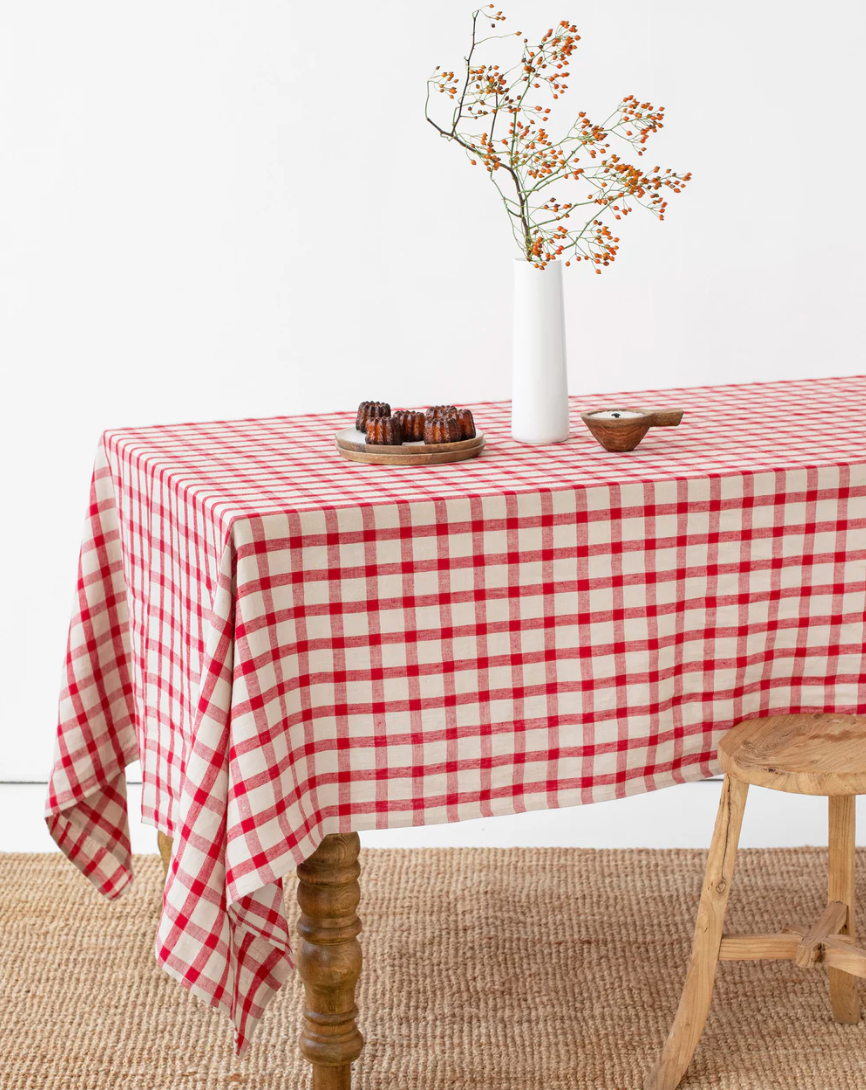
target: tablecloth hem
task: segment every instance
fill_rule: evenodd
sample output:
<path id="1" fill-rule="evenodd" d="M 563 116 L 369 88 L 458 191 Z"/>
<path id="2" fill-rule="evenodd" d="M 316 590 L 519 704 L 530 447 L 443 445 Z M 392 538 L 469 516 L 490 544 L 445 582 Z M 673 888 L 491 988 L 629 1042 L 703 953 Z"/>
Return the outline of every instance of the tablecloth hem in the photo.
<path id="1" fill-rule="evenodd" d="M 59 848 L 94 886 L 100 894 L 110 900 L 115 900 L 124 895 L 133 883 L 132 865 L 116 858 L 111 851 L 81 829 L 75 837 L 75 823 L 70 816 L 62 813 L 47 815 L 45 819 L 49 833 Z M 108 861 L 110 866 L 103 865 Z"/>
<path id="2" fill-rule="evenodd" d="M 239 1058 L 244 1056 L 268 1005 L 295 967 L 290 954 L 276 947 L 251 928 L 234 919 L 231 923 L 235 953 L 235 979 L 230 997 L 224 992 L 217 994 L 189 979 L 189 964 L 184 962 L 177 949 L 171 951 L 162 945 L 158 934 L 154 951 L 157 962 L 164 971 L 194 996 L 227 1015 L 233 1023 L 235 1055 Z M 243 984 L 239 984 L 237 978 L 241 973 L 247 978 Z"/>
<path id="3" fill-rule="evenodd" d="M 106 768 L 82 783 L 74 791 L 57 795 L 50 786 L 44 817 L 50 835 L 60 849 L 93 884 L 102 895 L 112 900 L 122 895 L 133 881 L 131 842 L 129 835 L 125 772 L 126 765 L 139 758 L 137 748 L 133 757 L 124 753 L 125 765 L 113 769 L 113 775 L 106 775 Z M 73 797 L 64 805 L 59 801 L 70 793 Z"/>
<path id="4" fill-rule="evenodd" d="M 49 785 L 49 791 L 45 806 L 44 815 L 45 820 L 54 815 L 58 815 L 75 807 L 86 800 L 105 790 L 106 786 L 121 776 L 125 777 L 125 770 L 131 764 L 141 760 L 137 740 L 129 752 L 122 752 L 121 761 L 105 767 L 82 781 L 77 782 L 75 787 L 62 792 L 56 792 L 52 781 Z"/>
<path id="5" fill-rule="evenodd" d="M 347 817 L 326 817 L 290 847 L 285 848 L 263 865 L 226 883 L 227 905 L 233 906 L 272 883 L 279 881 L 312 855 L 326 836 L 337 833 L 374 831 L 384 827 L 391 829 L 418 827 L 415 819 L 420 812 L 412 806 L 402 810 L 396 808 L 387 810 L 387 825 L 382 826 L 382 812 L 371 803 L 371 813 L 354 812 Z M 520 813 L 592 805 L 708 779 L 720 775 L 721 767 L 716 757 L 697 754 L 682 761 L 676 769 L 671 769 L 668 774 L 675 776 L 675 783 L 660 785 L 648 784 L 643 776 L 599 786 L 598 777 L 592 782 L 592 799 L 576 797 L 563 800 L 561 790 L 553 799 L 545 792 L 515 796 L 512 786 L 506 794 L 486 800 L 487 813 L 479 816 L 492 818 Z M 431 811 L 426 810 L 423 826 L 454 824 L 466 819 L 461 812 L 430 819 Z M 520 797 L 521 805 L 515 807 L 515 797 Z"/>

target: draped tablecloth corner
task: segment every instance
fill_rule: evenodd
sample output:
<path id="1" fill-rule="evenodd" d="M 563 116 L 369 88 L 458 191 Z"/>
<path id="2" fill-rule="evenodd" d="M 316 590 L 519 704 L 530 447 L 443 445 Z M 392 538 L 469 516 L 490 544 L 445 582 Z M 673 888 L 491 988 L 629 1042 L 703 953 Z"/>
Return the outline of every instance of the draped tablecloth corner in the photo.
<path id="1" fill-rule="evenodd" d="M 129 617 L 117 509 L 112 481 L 103 441 L 97 451 L 79 562 L 76 603 L 69 631 L 59 709 L 59 722 L 45 814 L 48 829 L 56 843 L 104 895 L 113 898 L 121 895 L 132 881 L 132 864 L 127 812 L 125 768 L 139 757 L 131 668 Z"/>
<path id="2" fill-rule="evenodd" d="M 686 407 L 681 428 L 654 432 L 631 454 L 611 454 L 598 447 L 578 418 L 595 398 L 572 399 L 572 439 L 551 448 L 524 447 L 510 440 L 506 403 L 471 406 L 488 442 L 482 457 L 459 464 L 395 470 L 342 461 L 332 446 L 349 413 L 107 431 L 98 449 L 68 649 L 46 820 L 57 843 L 106 896 L 118 896 L 132 879 L 123 768 L 142 760 L 142 818 L 174 839 L 156 953 L 169 974 L 232 1017 L 240 1052 L 292 964 L 281 879 L 329 833 L 426 824 L 598 801 L 701 778 L 716 770 L 714 754 L 721 735 L 741 718 L 804 710 L 866 713 L 866 379 L 861 377 L 608 395 L 602 401 Z"/>

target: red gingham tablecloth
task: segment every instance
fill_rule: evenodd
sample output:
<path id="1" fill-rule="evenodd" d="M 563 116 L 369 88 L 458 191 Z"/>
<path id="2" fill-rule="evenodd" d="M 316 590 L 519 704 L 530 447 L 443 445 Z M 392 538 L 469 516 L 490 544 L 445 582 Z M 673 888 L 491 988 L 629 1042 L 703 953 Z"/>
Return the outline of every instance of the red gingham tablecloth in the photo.
<path id="1" fill-rule="evenodd" d="M 397 469 L 344 462 L 334 450 L 334 431 L 351 424 L 354 412 L 108 431 L 98 448 L 67 655 L 46 821 L 58 844 L 104 894 L 117 897 L 132 879 L 123 767 L 141 757 L 144 819 L 175 839 L 156 954 L 171 976 L 233 1017 L 240 1051 L 292 964 L 280 879 L 331 832 L 453 821 L 620 797 L 711 775 L 717 741 L 735 721 L 755 715 L 813 710 L 866 711 L 866 377 L 573 398 L 572 439 L 539 449 L 512 442 L 506 403 L 471 406 L 489 441 L 482 458 L 454 465 Z M 652 429 L 636 452 L 611 455 L 598 446 L 577 416 L 580 409 L 620 403 L 687 409 L 680 429 Z"/>

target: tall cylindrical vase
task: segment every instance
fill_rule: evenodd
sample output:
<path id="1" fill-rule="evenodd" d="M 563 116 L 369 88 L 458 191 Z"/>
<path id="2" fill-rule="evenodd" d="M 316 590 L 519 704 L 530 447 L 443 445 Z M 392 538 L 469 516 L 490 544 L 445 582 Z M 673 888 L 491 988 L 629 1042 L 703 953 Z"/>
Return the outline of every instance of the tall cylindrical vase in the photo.
<path id="1" fill-rule="evenodd" d="M 525 259 L 515 259 L 514 264 L 512 421 L 512 438 L 526 444 L 543 445 L 563 442 L 569 435 L 566 353 L 561 262 L 556 261 L 541 270 Z"/>

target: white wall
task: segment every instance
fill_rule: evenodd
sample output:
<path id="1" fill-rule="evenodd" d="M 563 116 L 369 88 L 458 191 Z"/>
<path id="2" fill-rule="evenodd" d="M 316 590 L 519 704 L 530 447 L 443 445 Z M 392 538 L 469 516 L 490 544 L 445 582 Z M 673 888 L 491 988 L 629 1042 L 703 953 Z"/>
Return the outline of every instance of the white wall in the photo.
<path id="1" fill-rule="evenodd" d="M 364 396 L 405 403 L 507 397 L 511 239 L 491 186 L 423 122 L 424 81 L 435 63 L 459 64 L 468 25 L 468 0 L 437 0 L 437 4 L 194 0 L 0 2 L 0 340 L 4 527 L 0 539 L 4 623 L 0 628 L 0 779 L 44 779 L 50 763 L 57 689 L 93 451 L 102 428 L 127 424 L 351 407 Z M 566 14 L 579 24 L 583 40 L 569 98 L 598 117 L 628 92 L 667 106 L 669 122 L 656 144 L 659 162 L 695 172 L 693 187 L 674 202 L 664 226 L 635 215 L 623 231 L 621 262 L 601 278 L 572 267 L 567 278 L 572 390 L 578 392 L 862 372 L 863 147 L 857 114 L 866 16 L 858 0 L 828 0 L 819 7 L 780 0 L 734 0 L 724 5 L 681 0 L 622 0 L 617 5 L 518 0 L 507 7 L 510 28 L 541 32 Z"/>

